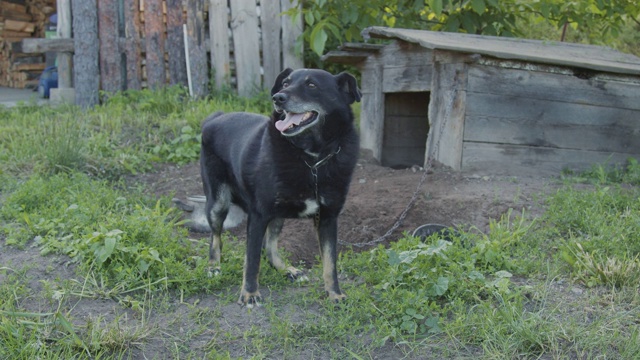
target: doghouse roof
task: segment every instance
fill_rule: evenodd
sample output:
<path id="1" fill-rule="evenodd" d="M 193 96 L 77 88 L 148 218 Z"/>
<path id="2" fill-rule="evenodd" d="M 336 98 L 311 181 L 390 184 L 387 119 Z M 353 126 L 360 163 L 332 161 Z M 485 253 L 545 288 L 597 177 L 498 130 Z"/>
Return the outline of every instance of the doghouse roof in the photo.
<path id="1" fill-rule="evenodd" d="M 446 50 L 485 55 L 501 59 L 516 60 L 582 68 L 614 73 L 640 75 L 640 58 L 605 47 L 561 42 L 533 40 L 455 33 L 380 27 L 369 27 L 362 32 L 364 38 L 396 39 L 417 44 L 428 49 Z M 325 58 L 331 60 L 331 52 Z M 369 51 L 373 49 L 357 49 Z M 347 48 L 348 51 L 355 51 Z"/>

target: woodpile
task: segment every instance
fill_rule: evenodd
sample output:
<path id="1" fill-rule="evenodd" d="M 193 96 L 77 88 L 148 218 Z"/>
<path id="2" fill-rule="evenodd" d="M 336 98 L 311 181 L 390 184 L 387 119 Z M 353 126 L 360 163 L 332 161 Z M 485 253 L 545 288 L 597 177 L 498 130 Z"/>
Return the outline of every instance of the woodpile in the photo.
<path id="1" fill-rule="evenodd" d="M 21 41 L 26 38 L 42 38 L 45 34 L 45 29 L 49 18 L 56 10 L 55 0 L 0 0 L 0 86 L 5 86 L 17 88 L 23 88 L 37 85 L 38 77 L 46 67 L 44 54 L 28 54 L 21 51 Z"/>

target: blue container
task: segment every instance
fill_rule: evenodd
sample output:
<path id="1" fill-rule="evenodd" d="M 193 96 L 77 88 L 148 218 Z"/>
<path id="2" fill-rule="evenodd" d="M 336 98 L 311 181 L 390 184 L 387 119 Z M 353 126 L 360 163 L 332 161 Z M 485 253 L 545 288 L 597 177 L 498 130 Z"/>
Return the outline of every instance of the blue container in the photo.
<path id="1" fill-rule="evenodd" d="M 50 94 L 50 89 L 58 87 L 58 74 L 56 66 L 51 66 L 46 68 L 40 76 L 38 87 L 38 92 L 40 97 L 45 98 L 49 98 Z"/>

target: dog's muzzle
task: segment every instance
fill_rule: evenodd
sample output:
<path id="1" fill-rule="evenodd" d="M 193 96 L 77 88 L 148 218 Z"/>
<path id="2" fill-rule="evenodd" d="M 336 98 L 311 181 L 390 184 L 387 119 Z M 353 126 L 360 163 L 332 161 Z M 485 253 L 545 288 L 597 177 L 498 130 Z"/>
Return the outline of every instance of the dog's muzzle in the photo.
<path id="1" fill-rule="evenodd" d="M 298 112 L 286 110 L 288 109 L 287 103 L 289 99 L 288 95 L 284 93 L 276 93 L 273 97 L 274 108 L 276 112 L 280 114 L 284 113 L 285 115 L 284 119 L 276 121 L 275 126 L 284 136 L 293 136 L 300 133 L 314 125 L 320 114 L 314 110 Z"/>

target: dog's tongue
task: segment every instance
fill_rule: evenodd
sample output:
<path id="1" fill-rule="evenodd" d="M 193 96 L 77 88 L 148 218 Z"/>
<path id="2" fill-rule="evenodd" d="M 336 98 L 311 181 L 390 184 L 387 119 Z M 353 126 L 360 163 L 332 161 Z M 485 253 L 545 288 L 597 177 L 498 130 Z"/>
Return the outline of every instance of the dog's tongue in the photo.
<path id="1" fill-rule="evenodd" d="M 286 115 L 285 119 L 277 121 L 275 124 L 276 128 L 281 132 L 283 132 L 293 125 L 297 126 L 303 121 L 305 114 L 305 113 L 298 114 L 296 113 L 286 113 Z"/>

